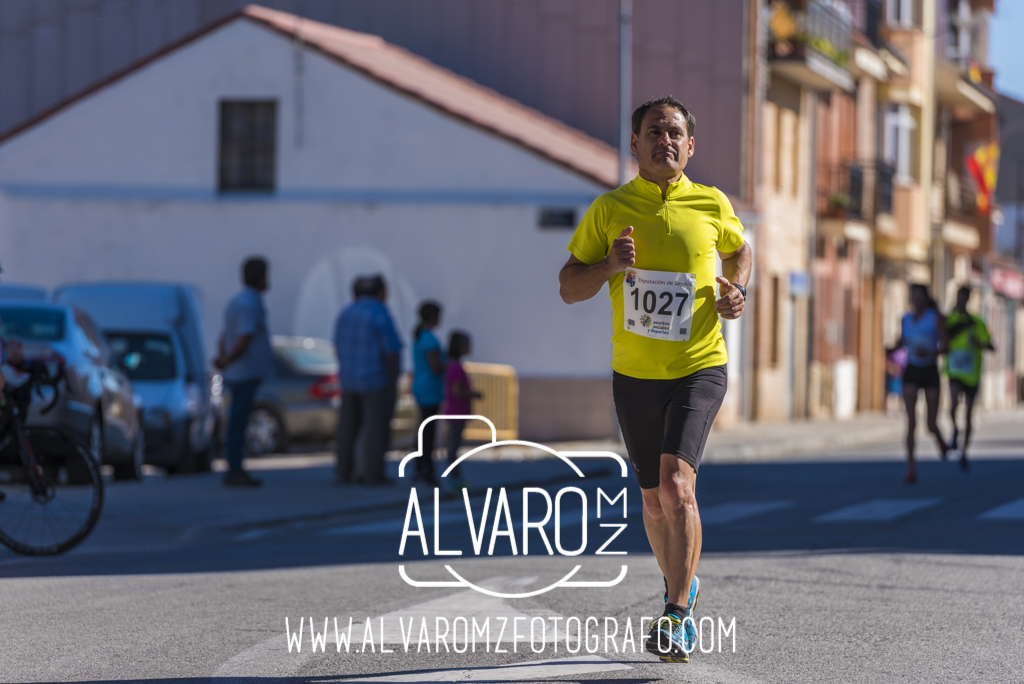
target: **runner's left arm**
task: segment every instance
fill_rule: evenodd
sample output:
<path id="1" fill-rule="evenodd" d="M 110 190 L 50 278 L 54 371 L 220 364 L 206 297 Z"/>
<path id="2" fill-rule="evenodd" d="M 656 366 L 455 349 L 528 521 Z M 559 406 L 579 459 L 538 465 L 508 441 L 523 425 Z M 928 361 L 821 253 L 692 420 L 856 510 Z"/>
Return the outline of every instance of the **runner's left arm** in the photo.
<path id="1" fill-rule="evenodd" d="M 744 312 L 745 298 L 733 284 L 737 284 L 745 288 L 749 280 L 752 263 L 752 251 L 748 243 L 744 242 L 739 249 L 727 253 L 719 252 L 722 262 L 722 269 L 723 275 L 716 278 L 719 285 L 719 298 L 715 303 L 716 310 L 721 317 L 730 320 L 737 319 Z"/>

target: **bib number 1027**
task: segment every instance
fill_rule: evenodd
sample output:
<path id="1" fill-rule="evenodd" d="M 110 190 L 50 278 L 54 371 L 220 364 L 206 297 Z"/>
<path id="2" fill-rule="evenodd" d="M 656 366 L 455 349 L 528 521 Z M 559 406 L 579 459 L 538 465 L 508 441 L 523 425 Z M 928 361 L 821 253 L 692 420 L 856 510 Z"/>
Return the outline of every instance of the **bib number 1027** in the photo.
<path id="1" fill-rule="evenodd" d="M 657 311 L 657 315 L 673 315 L 672 309 L 673 303 L 677 301 L 678 305 L 674 315 L 681 316 L 690 295 L 688 291 L 674 293 L 665 291 L 657 292 L 653 290 L 644 290 L 642 297 L 642 303 L 643 311 L 649 314 L 654 314 L 659 300 L 663 303 Z M 633 308 L 638 311 L 641 307 L 641 288 L 634 288 L 632 292 L 634 303 Z"/>
<path id="2" fill-rule="evenodd" d="M 695 276 L 691 274 L 628 268 L 623 277 L 623 325 L 625 330 L 645 337 L 670 341 L 688 341 L 690 337 L 694 306 Z"/>

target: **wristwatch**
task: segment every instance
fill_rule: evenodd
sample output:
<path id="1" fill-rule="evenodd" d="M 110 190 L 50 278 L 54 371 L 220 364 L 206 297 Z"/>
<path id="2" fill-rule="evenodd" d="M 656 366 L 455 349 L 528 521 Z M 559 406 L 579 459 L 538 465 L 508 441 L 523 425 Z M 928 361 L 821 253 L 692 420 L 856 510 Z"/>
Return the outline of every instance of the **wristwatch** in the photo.
<path id="1" fill-rule="evenodd" d="M 747 293 L 745 287 L 736 283 L 731 283 L 732 286 L 739 290 L 745 301 L 747 298 Z"/>

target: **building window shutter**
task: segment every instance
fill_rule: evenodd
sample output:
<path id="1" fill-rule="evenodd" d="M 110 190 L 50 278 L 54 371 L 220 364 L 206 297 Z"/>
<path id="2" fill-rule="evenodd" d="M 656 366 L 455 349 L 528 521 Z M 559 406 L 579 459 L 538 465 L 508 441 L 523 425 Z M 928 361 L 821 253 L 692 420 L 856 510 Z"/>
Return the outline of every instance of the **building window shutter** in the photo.
<path id="1" fill-rule="evenodd" d="M 273 192 L 275 188 L 276 142 L 276 101 L 220 101 L 219 152 L 219 191 L 224 192 Z"/>

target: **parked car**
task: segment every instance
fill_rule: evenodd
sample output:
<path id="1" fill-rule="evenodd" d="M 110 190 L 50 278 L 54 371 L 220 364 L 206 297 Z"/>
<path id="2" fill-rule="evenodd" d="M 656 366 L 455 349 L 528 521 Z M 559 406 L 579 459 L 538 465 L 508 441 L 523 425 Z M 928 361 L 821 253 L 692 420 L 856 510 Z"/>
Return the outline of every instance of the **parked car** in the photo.
<path id="1" fill-rule="evenodd" d="M 133 390 L 130 380 L 118 366 L 97 325 L 85 312 L 69 304 L 14 299 L 0 301 L 0 317 L 4 339 L 16 339 L 22 342 L 26 356 L 44 356 L 55 352 L 64 358 L 68 387 L 60 392 L 60 400 L 52 411 L 42 415 L 41 409 L 50 403 L 53 395 L 46 392 L 34 398 L 27 421 L 30 426 L 51 427 L 63 429 L 82 439 L 100 463 L 113 465 L 116 479 L 140 479 L 145 449 L 145 438 L 141 425 L 142 399 Z M 5 370 L 13 383 L 18 381 L 17 372 Z"/>
<path id="2" fill-rule="evenodd" d="M 337 375 L 338 365 L 333 345 L 327 340 L 307 337 L 273 336 L 272 341 L 274 356 L 274 376 L 259 386 L 246 432 L 246 449 L 252 455 L 285 452 L 292 441 L 325 441 L 334 438 L 340 394 Z"/>
<path id="3" fill-rule="evenodd" d="M 33 285 L 10 283 L 0 283 L 0 299 L 21 299 L 40 300 L 44 301 L 48 299 L 48 294 L 45 288 Z"/>
<path id="4" fill-rule="evenodd" d="M 169 472 L 187 472 L 209 469 L 209 453 L 213 443 L 215 417 L 212 405 L 212 373 L 208 372 L 199 298 L 195 290 L 188 285 L 126 282 L 61 285 L 54 291 L 53 300 L 72 303 L 86 311 L 98 322 L 108 342 L 145 404 L 143 419 L 147 447 L 145 462 L 167 468 Z"/>
<path id="5" fill-rule="evenodd" d="M 338 365 L 335 349 L 329 340 L 297 336 L 273 336 L 272 341 L 274 356 L 274 377 L 260 385 L 246 431 L 246 450 L 252 455 L 286 452 L 292 442 L 324 442 L 335 439 L 341 394 L 337 375 Z M 404 373 L 398 384 L 398 394 L 392 426 L 392 442 L 414 435 L 417 424 L 417 410 L 411 394 L 411 377 Z M 223 402 L 229 406 L 230 398 L 228 393 Z"/>

